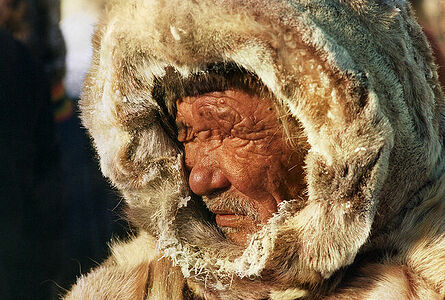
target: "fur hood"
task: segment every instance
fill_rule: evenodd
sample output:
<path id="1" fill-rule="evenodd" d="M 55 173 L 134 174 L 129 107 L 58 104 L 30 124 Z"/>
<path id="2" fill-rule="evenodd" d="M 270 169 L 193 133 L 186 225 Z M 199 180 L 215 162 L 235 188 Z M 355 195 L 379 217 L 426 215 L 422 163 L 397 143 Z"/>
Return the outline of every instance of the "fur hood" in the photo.
<path id="1" fill-rule="evenodd" d="M 390 249 L 400 254 L 412 243 L 429 252 L 430 268 L 418 272 L 441 293 L 445 293 L 444 239 L 443 202 L 444 187 L 443 134 L 444 103 L 430 49 L 406 2 L 402 0 L 310 0 L 245 1 L 223 0 L 188 1 L 133 0 L 114 2 L 107 11 L 94 37 L 95 49 L 94 60 L 85 83 L 81 105 L 83 122 L 90 132 L 99 156 L 102 171 L 121 192 L 129 207 L 129 217 L 137 227 L 155 237 L 159 251 L 181 269 L 183 276 L 228 296 L 232 287 L 250 285 L 248 297 L 239 289 L 237 298 L 263 297 L 268 285 L 283 290 L 297 287 L 310 290 L 336 280 L 347 266 L 375 249 Z M 301 123 L 310 148 L 305 160 L 307 199 L 291 199 L 283 203 L 273 218 L 242 247 L 230 243 L 206 218 L 206 208 L 190 193 L 183 169 L 182 147 L 176 138 L 175 117 L 175 100 L 187 93 L 187 80 L 199 76 L 205 82 L 206 74 L 227 65 L 245 70 L 261 82 L 273 96 L 278 107 Z M 429 218 L 428 231 L 416 235 L 419 225 Z"/>

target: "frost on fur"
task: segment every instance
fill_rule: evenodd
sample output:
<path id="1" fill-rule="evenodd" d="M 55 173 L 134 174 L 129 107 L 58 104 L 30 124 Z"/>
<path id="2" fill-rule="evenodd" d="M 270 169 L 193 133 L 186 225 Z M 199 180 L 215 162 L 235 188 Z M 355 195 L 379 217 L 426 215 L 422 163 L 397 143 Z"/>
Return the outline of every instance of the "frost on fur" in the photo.
<path id="1" fill-rule="evenodd" d="M 142 231 L 155 237 L 157 250 L 181 270 L 195 290 L 216 291 L 228 299 L 243 297 L 247 299 L 301 295 L 316 295 L 321 290 L 330 292 L 349 270 L 362 271 L 356 260 L 366 261 L 368 254 L 382 255 L 378 260 L 416 271 L 417 287 L 426 285 L 420 278 L 426 278 L 441 294 L 445 293 L 443 272 L 421 269 L 425 256 L 414 254 L 409 249 L 416 247 L 431 254 L 429 265 L 440 264 L 444 226 L 442 221 L 429 226 L 427 219 L 440 219 L 435 215 L 443 212 L 443 149 L 443 98 L 430 50 L 405 1 L 285 1 L 212 1 L 151 1 L 113 1 L 95 35 L 96 47 L 92 66 L 84 86 L 84 95 L 81 103 L 83 123 L 90 133 L 100 158 L 102 171 L 123 194 L 129 206 L 129 219 Z M 183 149 L 177 139 L 175 126 L 176 102 L 188 87 L 192 93 L 199 93 L 202 86 L 187 85 L 193 78 L 206 85 L 212 71 L 220 77 L 231 70 L 243 70 L 274 100 L 279 111 L 301 125 L 309 147 L 304 167 L 307 186 L 305 198 L 285 201 L 275 216 L 251 237 L 247 247 L 234 246 L 215 226 L 205 219 L 206 209 L 189 189 L 183 164 Z M 372 266 L 362 272 L 372 278 L 377 267 Z M 264 291 L 264 283 L 280 287 Z M 431 243 L 431 252 L 422 246 Z M 366 298 L 355 294 L 349 298 Z M 379 286 L 374 281 L 367 286 Z"/>

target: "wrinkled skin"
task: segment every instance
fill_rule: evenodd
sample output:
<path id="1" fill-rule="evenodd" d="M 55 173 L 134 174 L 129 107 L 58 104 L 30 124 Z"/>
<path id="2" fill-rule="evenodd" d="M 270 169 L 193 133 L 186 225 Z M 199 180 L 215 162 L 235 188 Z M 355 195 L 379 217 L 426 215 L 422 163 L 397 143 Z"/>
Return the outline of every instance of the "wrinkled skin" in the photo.
<path id="1" fill-rule="evenodd" d="M 275 213 L 280 202 L 298 197 L 304 189 L 303 164 L 303 156 L 294 150 L 285 142 L 283 127 L 278 121 L 276 109 L 270 99 L 261 99 L 239 91 L 230 90 L 222 92 L 214 92 L 194 97 L 187 97 L 177 101 L 178 140 L 185 145 L 185 161 L 189 174 L 189 186 L 194 193 L 202 197 L 209 210 L 216 215 L 216 222 L 220 229 L 234 242 L 241 245 L 245 244 L 248 234 L 255 232 Z"/>

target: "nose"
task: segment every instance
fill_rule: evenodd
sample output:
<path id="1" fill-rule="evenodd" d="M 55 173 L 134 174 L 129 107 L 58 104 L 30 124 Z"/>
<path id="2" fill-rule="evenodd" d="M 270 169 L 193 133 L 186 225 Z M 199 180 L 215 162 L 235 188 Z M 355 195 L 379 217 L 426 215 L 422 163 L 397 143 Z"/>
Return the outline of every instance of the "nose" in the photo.
<path id="1" fill-rule="evenodd" d="M 191 169 L 189 180 L 189 185 L 192 191 L 196 194 L 201 196 L 203 195 L 207 195 L 226 188 L 230 186 L 229 180 L 225 177 L 223 173 L 220 169 L 202 166 L 196 166 Z"/>

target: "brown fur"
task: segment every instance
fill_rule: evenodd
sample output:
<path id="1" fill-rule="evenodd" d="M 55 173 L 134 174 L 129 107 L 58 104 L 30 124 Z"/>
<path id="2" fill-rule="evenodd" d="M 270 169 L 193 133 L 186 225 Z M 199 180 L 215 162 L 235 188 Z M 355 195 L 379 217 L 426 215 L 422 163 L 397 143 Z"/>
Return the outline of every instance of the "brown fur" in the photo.
<path id="1" fill-rule="evenodd" d="M 420 28 L 412 18 L 410 9 L 404 1 L 311 1 L 305 0 L 283 1 L 151 1 L 114 1 L 96 31 L 94 60 L 84 87 L 82 106 L 83 121 L 92 136 L 101 161 L 102 171 L 121 191 L 129 206 L 129 217 L 145 237 L 146 232 L 156 237 L 156 247 L 165 258 L 153 264 L 154 254 L 140 256 L 140 263 L 152 266 L 142 282 L 147 286 L 148 299 L 192 297 L 211 299 L 289 299 L 300 297 L 311 299 L 377 299 L 385 294 L 385 299 L 443 297 L 445 293 L 444 175 L 445 165 L 443 158 L 444 103 L 430 49 Z M 188 90 L 191 81 L 191 94 L 202 88 L 220 89 L 228 85 L 249 91 L 270 93 L 280 110 L 301 125 L 310 148 L 305 161 L 307 198 L 285 201 L 275 216 L 257 233 L 253 235 L 247 247 L 239 247 L 227 240 L 208 219 L 208 213 L 200 200 L 189 193 L 182 165 L 182 148 L 175 138 L 175 100 Z M 78 291 L 99 284 L 94 274 L 102 273 L 104 278 L 127 266 L 125 260 L 120 264 L 99 268 L 73 288 Z M 139 239 L 127 245 L 134 251 L 156 248 L 154 240 L 143 242 Z M 102 288 L 119 293 L 119 286 L 110 284 Z M 229 66 L 235 66 L 240 70 L 232 74 Z M 178 283 L 173 288 L 167 281 Z"/>

